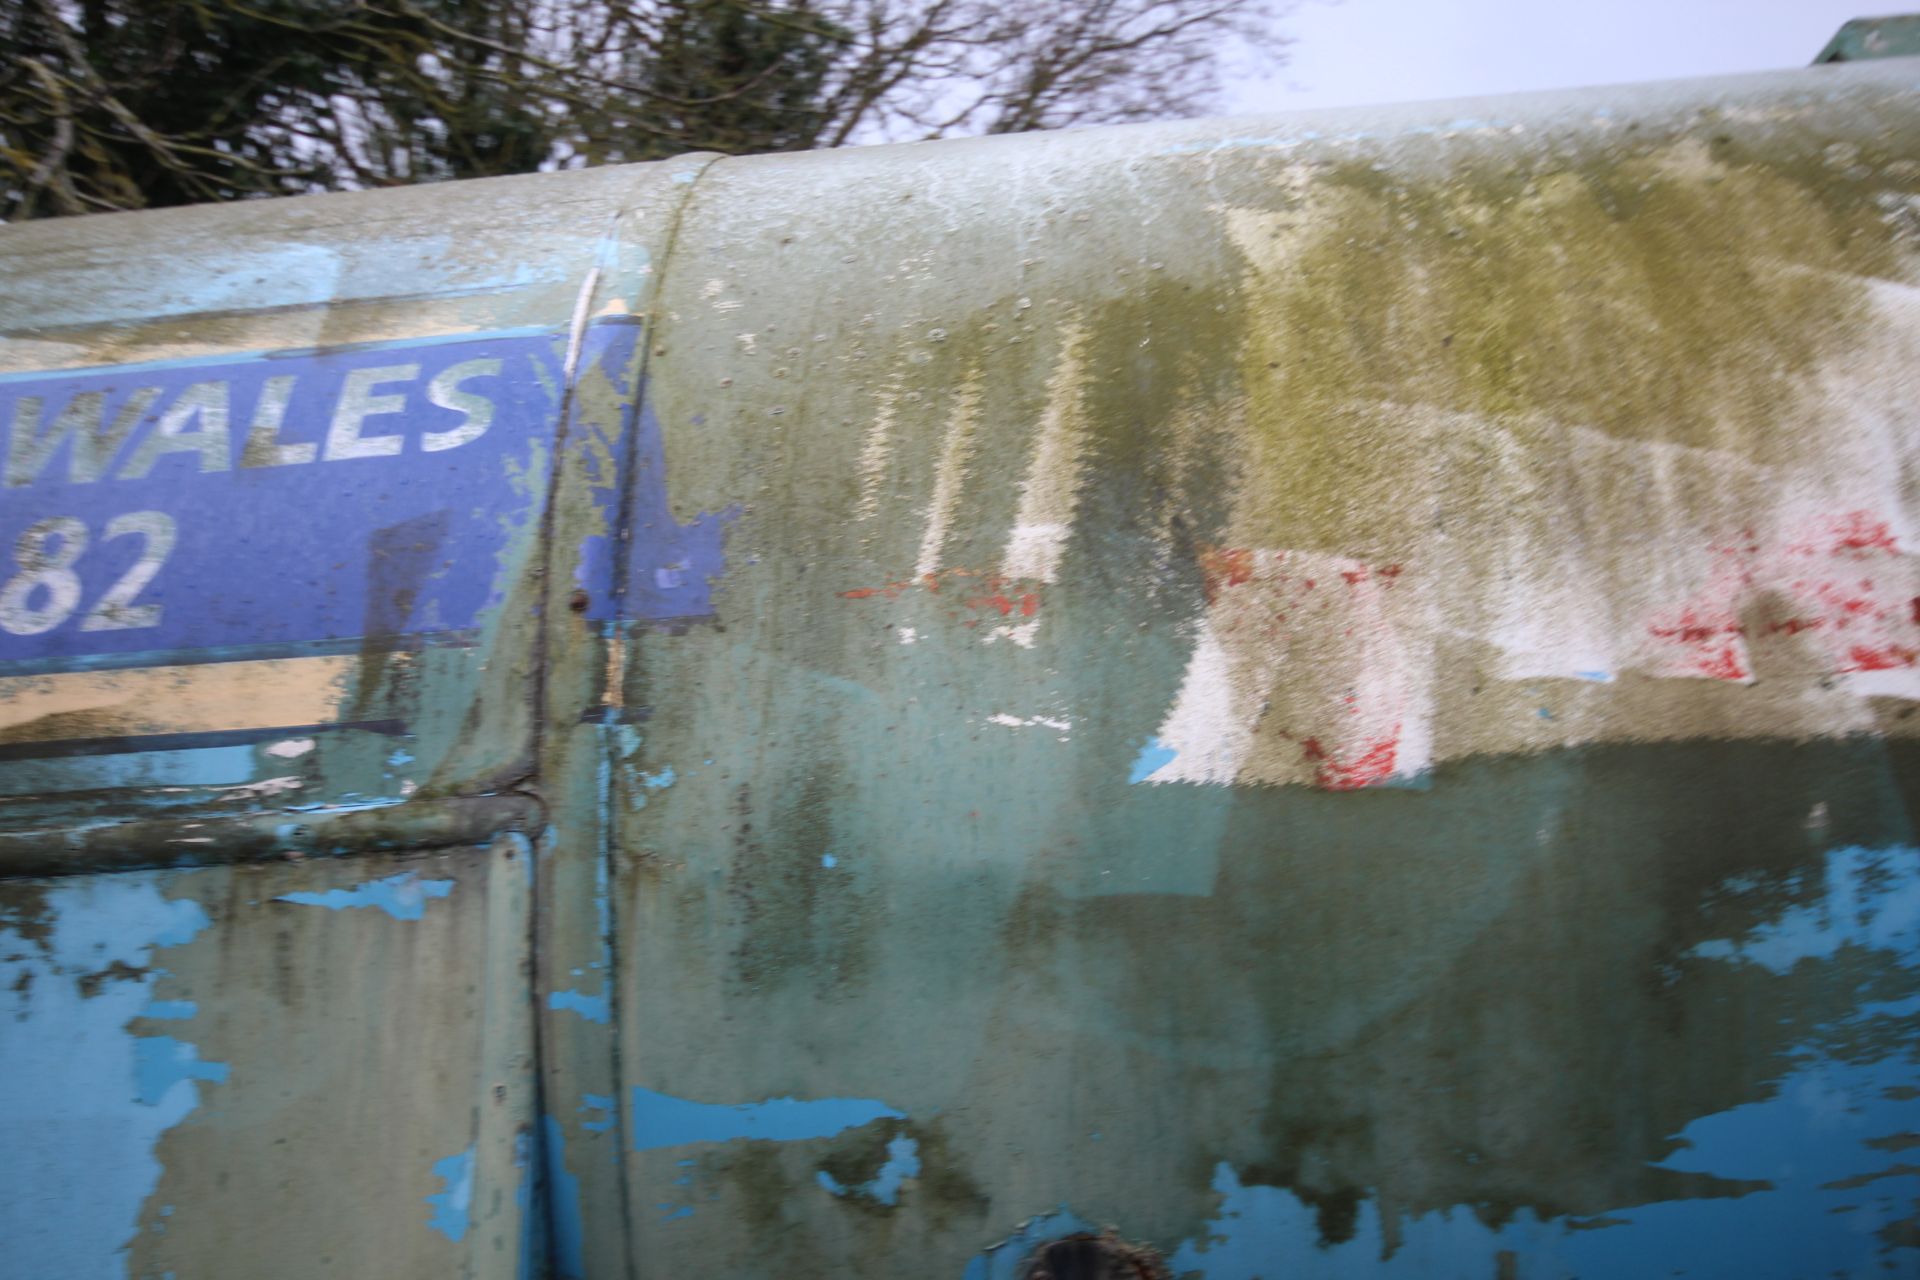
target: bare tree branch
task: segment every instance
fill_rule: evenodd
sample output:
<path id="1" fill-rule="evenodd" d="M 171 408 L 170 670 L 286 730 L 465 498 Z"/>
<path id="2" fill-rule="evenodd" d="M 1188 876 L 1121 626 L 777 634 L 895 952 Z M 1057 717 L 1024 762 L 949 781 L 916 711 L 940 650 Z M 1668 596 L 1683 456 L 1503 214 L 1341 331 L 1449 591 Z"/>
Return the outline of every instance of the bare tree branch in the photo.
<path id="1" fill-rule="evenodd" d="M 0 65 L 0 211 L 9 218 L 413 182 L 662 157 L 697 148 L 740 153 L 971 133 L 997 133 L 1193 114 L 1214 104 L 1224 50 L 1276 65 L 1284 42 L 1273 33 L 1283 0 L 514 0 L 0 0 L 0 42 L 13 56 Z"/>

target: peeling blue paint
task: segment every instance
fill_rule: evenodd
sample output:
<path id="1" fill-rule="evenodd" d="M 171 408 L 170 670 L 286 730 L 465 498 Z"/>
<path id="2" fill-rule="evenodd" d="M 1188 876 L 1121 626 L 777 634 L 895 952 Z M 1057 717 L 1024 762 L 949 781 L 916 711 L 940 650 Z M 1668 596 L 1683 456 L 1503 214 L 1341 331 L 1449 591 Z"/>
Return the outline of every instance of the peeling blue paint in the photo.
<path id="1" fill-rule="evenodd" d="M 1144 783 L 1154 773 L 1177 758 L 1177 751 L 1162 745 L 1158 738 L 1149 738 L 1133 764 L 1128 780 L 1130 784 Z"/>
<path id="2" fill-rule="evenodd" d="M 1674 1151 L 1655 1167 L 1751 1184 L 1744 1192 L 1621 1207 L 1589 1220 L 1542 1220 L 1526 1210 L 1497 1230 L 1488 1228 L 1468 1207 L 1399 1218 L 1388 1232 L 1375 1201 L 1362 1202 L 1352 1239 L 1335 1246 L 1320 1245 L 1315 1209 L 1283 1188 L 1244 1184 L 1229 1164 L 1217 1165 L 1213 1182 L 1222 1207 L 1203 1235 L 1180 1244 L 1170 1259 L 1174 1273 L 1212 1280 L 1248 1280 L 1282 1274 L 1405 1276 L 1493 1273 L 1503 1251 L 1541 1263 L 1526 1274 L 1546 1277 L 1652 1275 L 1860 1275 L 1911 1268 L 1920 1251 L 1888 1243 L 1882 1233 L 1909 1216 L 1920 1195 L 1920 1167 L 1876 1140 L 1920 1131 L 1920 1106 L 1912 1050 L 1920 1035 L 1920 1000 L 1862 1001 L 1848 1014 L 1815 1033 L 1874 1026 L 1894 1031 L 1901 1046 L 1887 1056 L 1863 1061 L 1813 1041 L 1799 1045 L 1784 1058 L 1790 1065 L 1765 1098 L 1690 1121 L 1674 1139 Z M 1920 968 L 1920 848 L 1898 845 L 1877 849 L 1849 847 L 1830 852 L 1818 877 L 1801 886 L 1808 899 L 1739 936 L 1698 945 L 1693 958 L 1788 973 L 1801 965 L 1875 953 L 1903 968 Z M 1756 886 L 1730 882 L 1722 892 L 1736 897 Z"/>
<path id="3" fill-rule="evenodd" d="M 0 925 L 0 1061 L 0 1153 L 0 1231 L 7 1272 L 24 1276 L 119 1275 L 126 1266 L 121 1248 L 138 1233 L 141 1209 L 162 1175 L 155 1149 L 162 1135 L 199 1106 L 204 1087 L 226 1077 L 226 1065 L 199 1061 L 197 1049 L 171 1037 L 142 1037 L 127 1029 L 155 1007 L 177 1014 L 191 1001 L 155 1001 L 154 992 L 164 973 L 155 964 L 157 950 L 189 942 L 212 923 L 197 902 L 165 896 L 176 874 L 148 871 L 57 882 L 45 891 L 45 936 L 32 938 Z M 94 995 L 82 995 L 77 978 L 104 972 L 117 962 L 130 974 L 90 984 Z"/>
<path id="4" fill-rule="evenodd" d="M 442 1190 L 423 1198 L 434 1209 L 426 1225 L 457 1243 L 462 1240 L 469 1227 L 469 1212 L 472 1200 L 475 1147 L 469 1146 L 466 1150 L 436 1161 L 432 1171 L 444 1184 Z"/>
<path id="5" fill-rule="evenodd" d="M 821 861 L 821 866 L 826 869 L 832 869 L 836 867 L 838 860 L 833 854 L 822 854 Z"/>
<path id="6" fill-rule="evenodd" d="M 594 500 L 602 506 L 609 528 L 629 528 L 634 532 L 625 556 L 624 572 L 616 576 L 605 538 L 592 538 L 582 549 L 581 585 L 588 587 L 591 602 L 587 617 L 602 622 L 620 619 L 658 621 L 713 617 L 712 585 L 725 571 L 724 541 L 727 529 L 743 510 L 737 503 L 718 512 L 699 513 L 683 524 L 674 515 L 667 496 L 665 449 L 661 424 L 649 405 L 642 403 L 629 454 L 621 468 L 632 476 L 629 484 L 609 476 L 609 485 L 594 487 Z M 623 520 L 616 509 L 625 491 L 630 509 Z M 617 591 L 593 590 L 593 582 L 617 583 Z"/>
<path id="7" fill-rule="evenodd" d="M 787 1097 L 734 1105 L 696 1102 L 636 1086 L 633 1090 L 634 1151 L 645 1151 L 695 1143 L 726 1142 L 743 1139 L 786 1141 L 828 1137 L 878 1119 L 904 1119 L 906 1114 L 878 1100 L 850 1098 L 803 1100 Z"/>
<path id="8" fill-rule="evenodd" d="M 598 1112 L 602 1118 L 591 1120 L 582 1120 L 581 1127 L 585 1132 L 609 1132 L 617 1122 L 614 1114 L 615 1100 L 612 1096 L 588 1093 L 582 1095 L 582 1105 L 578 1110 L 583 1114 Z"/>
<path id="9" fill-rule="evenodd" d="M 454 887 L 454 880 L 421 880 L 415 872 L 407 872 L 363 883 L 350 888 L 334 889 L 321 892 L 296 892 L 280 895 L 276 901 L 318 906 L 331 910 L 378 908 L 397 920 L 416 921 L 423 918 L 427 900 L 449 897 Z"/>
<path id="10" fill-rule="evenodd" d="M 521 1219 L 521 1235 L 516 1273 L 517 1280 L 533 1280 L 543 1273 L 546 1253 L 546 1216 L 543 1210 L 544 1201 L 538 1135 L 524 1126 L 515 1136 L 514 1166 L 518 1174 L 514 1199 Z"/>
<path id="11" fill-rule="evenodd" d="M 611 1022 L 610 1000 L 604 995 L 594 996 L 571 990 L 549 992 L 548 997 L 549 1009 L 570 1011 L 592 1022 L 606 1024 Z"/>
<path id="12" fill-rule="evenodd" d="M 195 1018 L 198 1012 L 197 1002 L 189 1000 L 152 1000 L 141 1011 L 140 1016 L 147 1019 L 184 1020 Z"/>
<path id="13" fill-rule="evenodd" d="M 188 1081 L 225 1082 L 231 1073 L 228 1064 L 199 1061 L 197 1047 L 170 1036 L 137 1037 L 134 1046 L 134 1101 L 149 1106 L 159 1106 L 176 1087 Z"/>
<path id="14" fill-rule="evenodd" d="M 550 1259 L 557 1280 L 584 1280 L 584 1231 L 578 1178 L 566 1170 L 564 1133 L 558 1120 L 550 1115 L 543 1118 L 542 1130 L 543 1144 L 542 1160 L 547 1197 L 547 1222 L 551 1245 Z"/>
<path id="15" fill-rule="evenodd" d="M 172 787 L 189 788 L 245 784 L 254 780 L 256 765 L 254 747 L 242 745 L 9 762 L 0 779 L 0 796 L 33 796 L 58 791 Z M 170 806 L 204 802 L 204 796 L 174 794 L 154 798 L 152 802 Z"/>
<path id="16" fill-rule="evenodd" d="M 641 780 L 644 786 L 652 790 L 664 789 L 673 785 L 676 779 L 675 770 L 670 765 L 662 768 L 659 772 L 651 774 L 641 773 Z"/>
<path id="17" fill-rule="evenodd" d="M 1851 846 L 1828 853 L 1817 897 L 1756 928 L 1744 938 L 1712 940 L 1695 947 L 1693 956 L 1757 965 L 1783 975 L 1801 961 L 1830 959 L 1846 946 L 1893 952 L 1909 967 L 1920 967 L 1920 848 L 1897 845 L 1877 850 Z"/>
<path id="18" fill-rule="evenodd" d="M 872 1179 L 851 1188 L 846 1187 L 825 1170 L 816 1172 L 816 1182 L 835 1196 L 859 1195 L 890 1207 L 895 1206 L 905 1180 L 919 1175 L 921 1167 L 916 1140 L 903 1135 L 892 1138 L 886 1148 L 888 1157 Z"/>

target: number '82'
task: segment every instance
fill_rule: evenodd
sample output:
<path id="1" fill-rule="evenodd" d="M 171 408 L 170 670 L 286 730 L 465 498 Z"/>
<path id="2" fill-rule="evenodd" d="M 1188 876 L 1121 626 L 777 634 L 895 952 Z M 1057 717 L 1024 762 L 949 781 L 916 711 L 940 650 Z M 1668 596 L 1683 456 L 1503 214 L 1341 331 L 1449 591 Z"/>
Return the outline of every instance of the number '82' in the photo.
<path id="1" fill-rule="evenodd" d="M 0 588 L 0 631 L 22 636 L 43 634 L 66 622 L 79 607 L 84 589 L 76 566 L 89 546 L 89 531 L 81 520 L 67 515 L 42 519 L 26 529 L 15 541 L 12 555 L 18 570 Z M 85 614 L 78 627 L 83 631 L 106 631 L 145 628 L 160 624 L 162 607 L 159 603 L 135 603 L 140 592 L 150 583 L 172 551 L 177 536 L 173 518 L 159 511 L 140 511 L 115 516 L 104 526 L 103 541 L 137 535 L 144 541 L 138 557 Z"/>

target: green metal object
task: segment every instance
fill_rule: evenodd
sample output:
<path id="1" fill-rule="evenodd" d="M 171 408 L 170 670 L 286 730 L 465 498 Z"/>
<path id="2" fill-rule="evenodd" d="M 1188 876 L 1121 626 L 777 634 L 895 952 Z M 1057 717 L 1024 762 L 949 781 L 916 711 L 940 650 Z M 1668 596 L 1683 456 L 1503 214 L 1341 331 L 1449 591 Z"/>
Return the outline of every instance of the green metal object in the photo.
<path id="1" fill-rule="evenodd" d="M 1022 1278 L 1037 1261 L 1229 1280 L 1288 1275 L 1898 1275 L 1920 1257 L 1912 1147 L 1920 1126 L 1920 555 L 1920 409 L 1920 88 L 1904 63 L 1413 107 L 661 165 L 5 228 L 0 248 L 0 973 L 0 1236 L 31 1275 Z"/>
<path id="2" fill-rule="evenodd" d="M 1920 55 L 1920 15 L 1903 15 L 1887 17 L 1855 19 L 1844 24 L 1829 43 L 1814 60 L 1814 65 Z"/>

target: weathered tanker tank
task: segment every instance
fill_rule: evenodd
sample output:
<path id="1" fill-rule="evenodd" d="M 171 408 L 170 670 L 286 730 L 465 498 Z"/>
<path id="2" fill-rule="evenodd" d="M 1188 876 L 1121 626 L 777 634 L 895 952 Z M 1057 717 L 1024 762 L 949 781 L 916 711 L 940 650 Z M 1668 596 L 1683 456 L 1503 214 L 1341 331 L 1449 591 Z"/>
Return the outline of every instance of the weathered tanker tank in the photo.
<path id="1" fill-rule="evenodd" d="M 21 225 L 0 233 L 0 1271 L 24 1277 L 1023 1277 L 1063 1237 L 1129 1275 L 1598 1277 L 1920 1275 L 1920 62 L 1890 59 L 1755 77 L 1426 106 L 623 168 Z"/>

